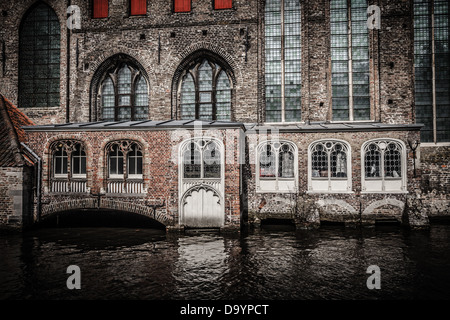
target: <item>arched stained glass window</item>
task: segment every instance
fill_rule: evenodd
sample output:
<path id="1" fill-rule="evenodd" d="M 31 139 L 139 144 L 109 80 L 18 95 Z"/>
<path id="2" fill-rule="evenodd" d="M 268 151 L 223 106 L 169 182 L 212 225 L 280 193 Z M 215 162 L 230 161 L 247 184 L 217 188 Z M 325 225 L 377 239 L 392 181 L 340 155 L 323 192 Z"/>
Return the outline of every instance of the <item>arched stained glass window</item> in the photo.
<path id="1" fill-rule="evenodd" d="M 406 191 L 406 150 L 404 144 L 399 141 L 384 139 L 376 139 L 365 143 L 362 148 L 363 171 L 362 180 L 362 190 L 369 192 Z"/>
<path id="2" fill-rule="evenodd" d="M 212 68 L 206 60 L 200 65 L 198 72 L 199 77 L 199 81 L 198 85 L 199 87 L 199 119 L 211 119 L 211 115 L 213 114 L 213 107 L 212 103 L 213 99 L 212 92 L 213 94 L 213 72 Z"/>
<path id="3" fill-rule="evenodd" d="M 257 191 L 278 192 L 296 192 L 298 185 L 298 164 L 298 149 L 294 143 L 286 141 L 268 141 L 258 145 L 257 162 L 257 171 L 259 168 L 259 173 L 257 176 Z"/>
<path id="4" fill-rule="evenodd" d="M 221 171 L 222 155 L 220 147 L 215 141 L 197 140 L 194 142 L 187 143 L 184 147 L 182 155 L 183 157 L 183 169 L 184 173 L 183 177 L 189 179 L 195 178 L 210 179 L 216 179 L 221 178 Z"/>
<path id="5" fill-rule="evenodd" d="M 56 14 L 53 9 L 43 2 L 38 2 L 25 16 L 22 21 L 20 31 L 19 58 L 19 106 L 23 108 L 32 107 L 55 107 L 60 105 L 60 47 L 61 29 L 59 21 Z"/>
<path id="6" fill-rule="evenodd" d="M 112 69 L 105 75 L 101 85 L 100 93 L 101 97 L 100 101 L 101 107 L 101 120 L 110 121 L 117 121 L 128 120 L 135 121 L 148 119 L 148 85 L 146 80 L 139 70 L 131 65 L 124 63 L 117 66 Z"/>
<path id="7" fill-rule="evenodd" d="M 231 116 L 232 86 L 229 77 L 226 72 L 221 66 L 206 59 L 202 59 L 192 66 L 186 72 L 182 79 L 180 97 L 180 113 L 181 119 L 219 120 L 230 121 Z"/>
<path id="8" fill-rule="evenodd" d="M 221 155 L 219 147 L 214 142 L 210 142 L 204 149 L 203 151 L 204 173 L 204 178 L 220 178 L 221 174 L 220 169 L 221 171 Z"/>
<path id="9" fill-rule="evenodd" d="M 229 79 L 225 72 L 221 71 L 218 78 L 217 83 L 216 92 L 217 120 L 229 120 L 229 113 L 231 109 L 231 88 Z"/>
<path id="10" fill-rule="evenodd" d="M 182 81 L 181 96 L 181 119 L 194 119 L 196 114 L 196 99 L 195 84 L 192 75 L 189 73 L 185 75 Z"/>
<path id="11" fill-rule="evenodd" d="M 309 157 L 308 182 L 309 186 L 308 188 L 310 192 L 351 192 L 351 156 L 349 144 L 343 141 L 333 140 L 323 140 L 312 143 L 309 148 Z"/>

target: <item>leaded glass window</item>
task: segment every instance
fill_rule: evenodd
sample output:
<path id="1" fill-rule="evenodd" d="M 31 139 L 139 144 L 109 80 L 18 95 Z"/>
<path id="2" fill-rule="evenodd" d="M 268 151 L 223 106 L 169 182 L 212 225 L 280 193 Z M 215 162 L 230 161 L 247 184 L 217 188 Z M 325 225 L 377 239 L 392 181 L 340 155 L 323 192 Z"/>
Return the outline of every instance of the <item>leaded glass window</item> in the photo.
<path id="1" fill-rule="evenodd" d="M 217 179 L 221 178 L 222 160 L 222 155 L 220 147 L 215 141 L 198 140 L 197 141 L 193 141 L 185 145 L 182 153 L 183 177 L 189 179 L 199 178 L 210 179 Z"/>
<path id="2" fill-rule="evenodd" d="M 424 142 L 450 142 L 450 130 L 448 123 L 450 120 L 450 65 L 449 36 L 449 2 L 446 0 L 414 0 L 414 39 L 415 61 L 415 91 L 416 123 L 422 123 L 426 126 L 421 130 L 421 140 Z"/>
<path id="3" fill-rule="evenodd" d="M 185 73 L 182 78 L 180 97 L 180 119 L 222 120 L 228 121 L 231 120 L 231 100 L 232 94 L 231 83 L 228 74 L 221 66 L 206 59 L 203 59 L 192 66 Z"/>
<path id="4" fill-rule="evenodd" d="M 130 120 L 135 121 L 148 119 L 148 85 L 146 80 L 139 70 L 128 64 L 123 64 L 110 70 L 105 76 L 102 82 L 100 91 L 101 95 L 100 101 L 101 107 L 101 119 L 107 121 L 115 121 Z"/>
<path id="5" fill-rule="evenodd" d="M 284 142 L 267 142 L 260 147 L 259 158 L 259 162 L 260 178 L 276 179 L 278 178 L 295 179 L 295 159 L 296 149 L 292 143 Z"/>
<path id="6" fill-rule="evenodd" d="M 60 105 L 60 26 L 59 21 L 53 9 L 44 3 L 40 2 L 23 18 L 20 30 L 19 59 L 19 106 L 23 108 L 32 107 L 55 107 Z"/>
<path id="7" fill-rule="evenodd" d="M 337 140 L 325 140 L 312 143 L 309 148 L 309 153 L 308 188 L 310 192 L 351 192 L 351 171 L 350 150 L 350 146 L 345 142 Z"/>
<path id="8" fill-rule="evenodd" d="M 220 150 L 215 142 L 210 142 L 204 149 L 203 153 L 204 171 L 204 178 L 220 178 L 221 174 L 220 169 L 221 171 L 221 155 Z"/>
<path id="9" fill-rule="evenodd" d="M 199 146 L 194 143 L 190 143 L 188 147 L 184 152 L 183 155 L 184 178 L 201 178 L 201 152 Z"/>
<path id="10" fill-rule="evenodd" d="M 301 9 L 299 0 L 266 0 L 265 15 L 265 74 L 266 118 L 266 122 L 293 122 L 301 120 Z"/>
<path id="11" fill-rule="evenodd" d="M 406 150 L 404 146 L 401 142 L 387 139 L 372 140 L 364 144 L 362 148 L 363 171 L 362 178 L 362 191 L 375 192 L 402 191 L 406 191 Z"/>
<path id="12" fill-rule="evenodd" d="M 366 120 L 370 120 L 369 65 L 369 37 L 367 23 L 367 0 L 332 0 L 330 5 L 331 35 L 332 86 L 332 98 L 333 120 L 341 121 Z"/>
<path id="13" fill-rule="evenodd" d="M 316 143 L 311 148 L 311 153 L 312 179 L 325 179 L 329 180 L 347 178 L 347 166 L 348 148 L 346 144 L 334 141 L 325 141 Z"/>
<path id="14" fill-rule="evenodd" d="M 402 177 L 402 158 L 403 148 L 401 144 L 397 142 L 386 140 L 379 140 L 367 144 L 364 149 L 364 153 L 365 175 L 366 179 L 377 179 L 392 178 L 397 179 Z"/>

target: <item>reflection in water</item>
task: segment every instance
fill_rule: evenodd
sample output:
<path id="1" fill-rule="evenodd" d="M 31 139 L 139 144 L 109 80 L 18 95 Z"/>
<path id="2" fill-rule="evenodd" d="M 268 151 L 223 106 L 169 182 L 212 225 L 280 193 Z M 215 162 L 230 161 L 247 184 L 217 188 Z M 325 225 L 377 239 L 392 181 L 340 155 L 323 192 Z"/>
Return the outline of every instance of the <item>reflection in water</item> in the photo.
<path id="1" fill-rule="evenodd" d="M 424 299 L 434 298 L 450 299 L 450 276 L 448 272 L 450 265 L 450 225 L 433 225 L 429 232 L 410 232 L 397 228 L 378 228 L 358 230 L 349 230 L 337 227 L 322 228 L 316 231 L 262 230 L 246 234 L 224 235 L 212 233 L 200 233 L 192 235 L 166 235 L 163 231 L 148 229 L 105 228 L 42 229 L 21 235 L 0 236 L 0 299 L 199 299 L 203 300 L 234 299 Z M 79 265 L 82 275 L 82 289 L 75 291 L 67 290 L 66 283 L 68 276 L 66 270 L 69 265 Z M 368 276 L 366 270 L 371 265 L 378 265 L 381 270 L 381 290 L 368 290 L 366 284 Z"/>

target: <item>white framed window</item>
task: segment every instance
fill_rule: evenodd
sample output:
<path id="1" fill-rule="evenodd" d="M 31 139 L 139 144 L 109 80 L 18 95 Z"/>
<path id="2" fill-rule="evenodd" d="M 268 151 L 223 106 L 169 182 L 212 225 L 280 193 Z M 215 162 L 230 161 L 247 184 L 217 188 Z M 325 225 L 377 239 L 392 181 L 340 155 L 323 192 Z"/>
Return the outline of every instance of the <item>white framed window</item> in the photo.
<path id="1" fill-rule="evenodd" d="M 256 170 L 256 186 L 257 192 L 295 192 L 298 188 L 298 148 L 294 143 L 287 141 L 267 141 L 260 144 L 257 149 Z"/>
<path id="2" fill-rule="evenodd" d="M 68 176 L 68 155 L 64 146 L 60 146 L 62 147 L 57 148 L 53 155 L 53 159 L 54 177 L 57 178 L 67 178 Z"/>
<path id="3" fill-rule="evenodd" d="M 111 143 L 107 149 L 108 151 L 108 175 L 110 179 L 143 179 L 143 155 L 141 146 L 137 143 L 129 141 L 119 141 Z"/>
<path id="4" fill-rule="evenodd" d="M 184 179 L 220 179 L 222 176 L 222 158 L 221 147 L 214 141 L 209 141 L 202 139 L 198 140 L 193 140 L 185 145 L 182 152 L 183 175 Z"/>
<path id="5" fill-rule="evenodd" d="M 79 178 L 84 179 L 86 178 L 86 153 L 84 147 L 81 143 L 74 141 L 64 140 L 66 141 L 60 141 L 56 143 L 52 146 L 53 159 L 52 163 L 53 169 L 53 177 L 57 179 Z M 68 167 L 70 162 L 70 168 Z"/>
<path id="6" fill-rule="evenodd" d="M 75 192 L 76 193 L 84 193 L 90 190 L 87 185 L 87 158 L 84 144 L 81 142 L 73 140 L 62 140 L 54 142 L 50 148 L 51 156 L 51 161 L 50 165 L 52 174 L 49 183 L 50 192 L 61 193 Z"/>
<path id="7" fill-rule="evenodd" d="M 147 188 L 145 188 L 143 177 L 143 149 L 140 143 L 127 140 L 113 141 L 107 146 L 105 150 L 107 158 L 107 168 L 108 178 L 106 182 L 106 192 L 113 194 L 143 194 L 147 193 Z"/>
<path id="8" fill-rule="evenodd" d="M 407 174 L 406 169 L 406 146 L 402 141 L 390 139 L 378 139 L 368 141 L 363 144 L 361 152 L 362 166 L 362 192 L 407 192 L 406 178 Z"/>
<path id="9" fill-rule="evenodd" d="M 71 161 L 72 177 L 77 178 L 86 178 L 86 174 L 87 170 L 86 165 L 86 154 L 84 148 L 81 144 L 77 144 L 71 155 Z"/>
<path id="10" fill-rule="evenodd" d="M 308 147 L 308 192 L 333 192 L 342 193 L 351 192 L 352 188 L 351 177 L 351 149 L 349 144 L 344 141 L 330 139 L 328 140 L 322 140 L 314 142 Z"/>

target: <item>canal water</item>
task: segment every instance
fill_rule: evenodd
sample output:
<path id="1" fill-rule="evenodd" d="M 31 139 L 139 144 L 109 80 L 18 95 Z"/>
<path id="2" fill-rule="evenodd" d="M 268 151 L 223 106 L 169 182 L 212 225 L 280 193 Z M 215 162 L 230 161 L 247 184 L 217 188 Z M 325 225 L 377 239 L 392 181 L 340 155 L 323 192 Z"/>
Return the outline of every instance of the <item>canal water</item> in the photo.
<path id="1" fill-rule="evenodd" d="M 433 224 L 430 230 L 413 232 L 397 227 L 386 226 L 367 229 L 348 229 L 338 226 L 326 226 L 314 231 L 297 231 L 282 227 L 266 227 L 261 230 L 246 232 L 239 234 L 222 234 L 211 232 L 195 232 L 179 235 L 167 235 L 164 231 L 140 228 L 47 228 L 31 231 L 21 235 L 0 235 L 0 299 L 92 300 L 97 299 L 170 300 L 232 300 L 236 299 L 283 300 L 300 300 L 450 299 L 450 224 Z M 68 290 L 66 283 L 69 276 L 66 269 L 73 264 L 80 268 L 81 290 Z M 373 265 L 380 267 L 380 289 L 369 290 L 367 286 L 367 268 Z"/>

